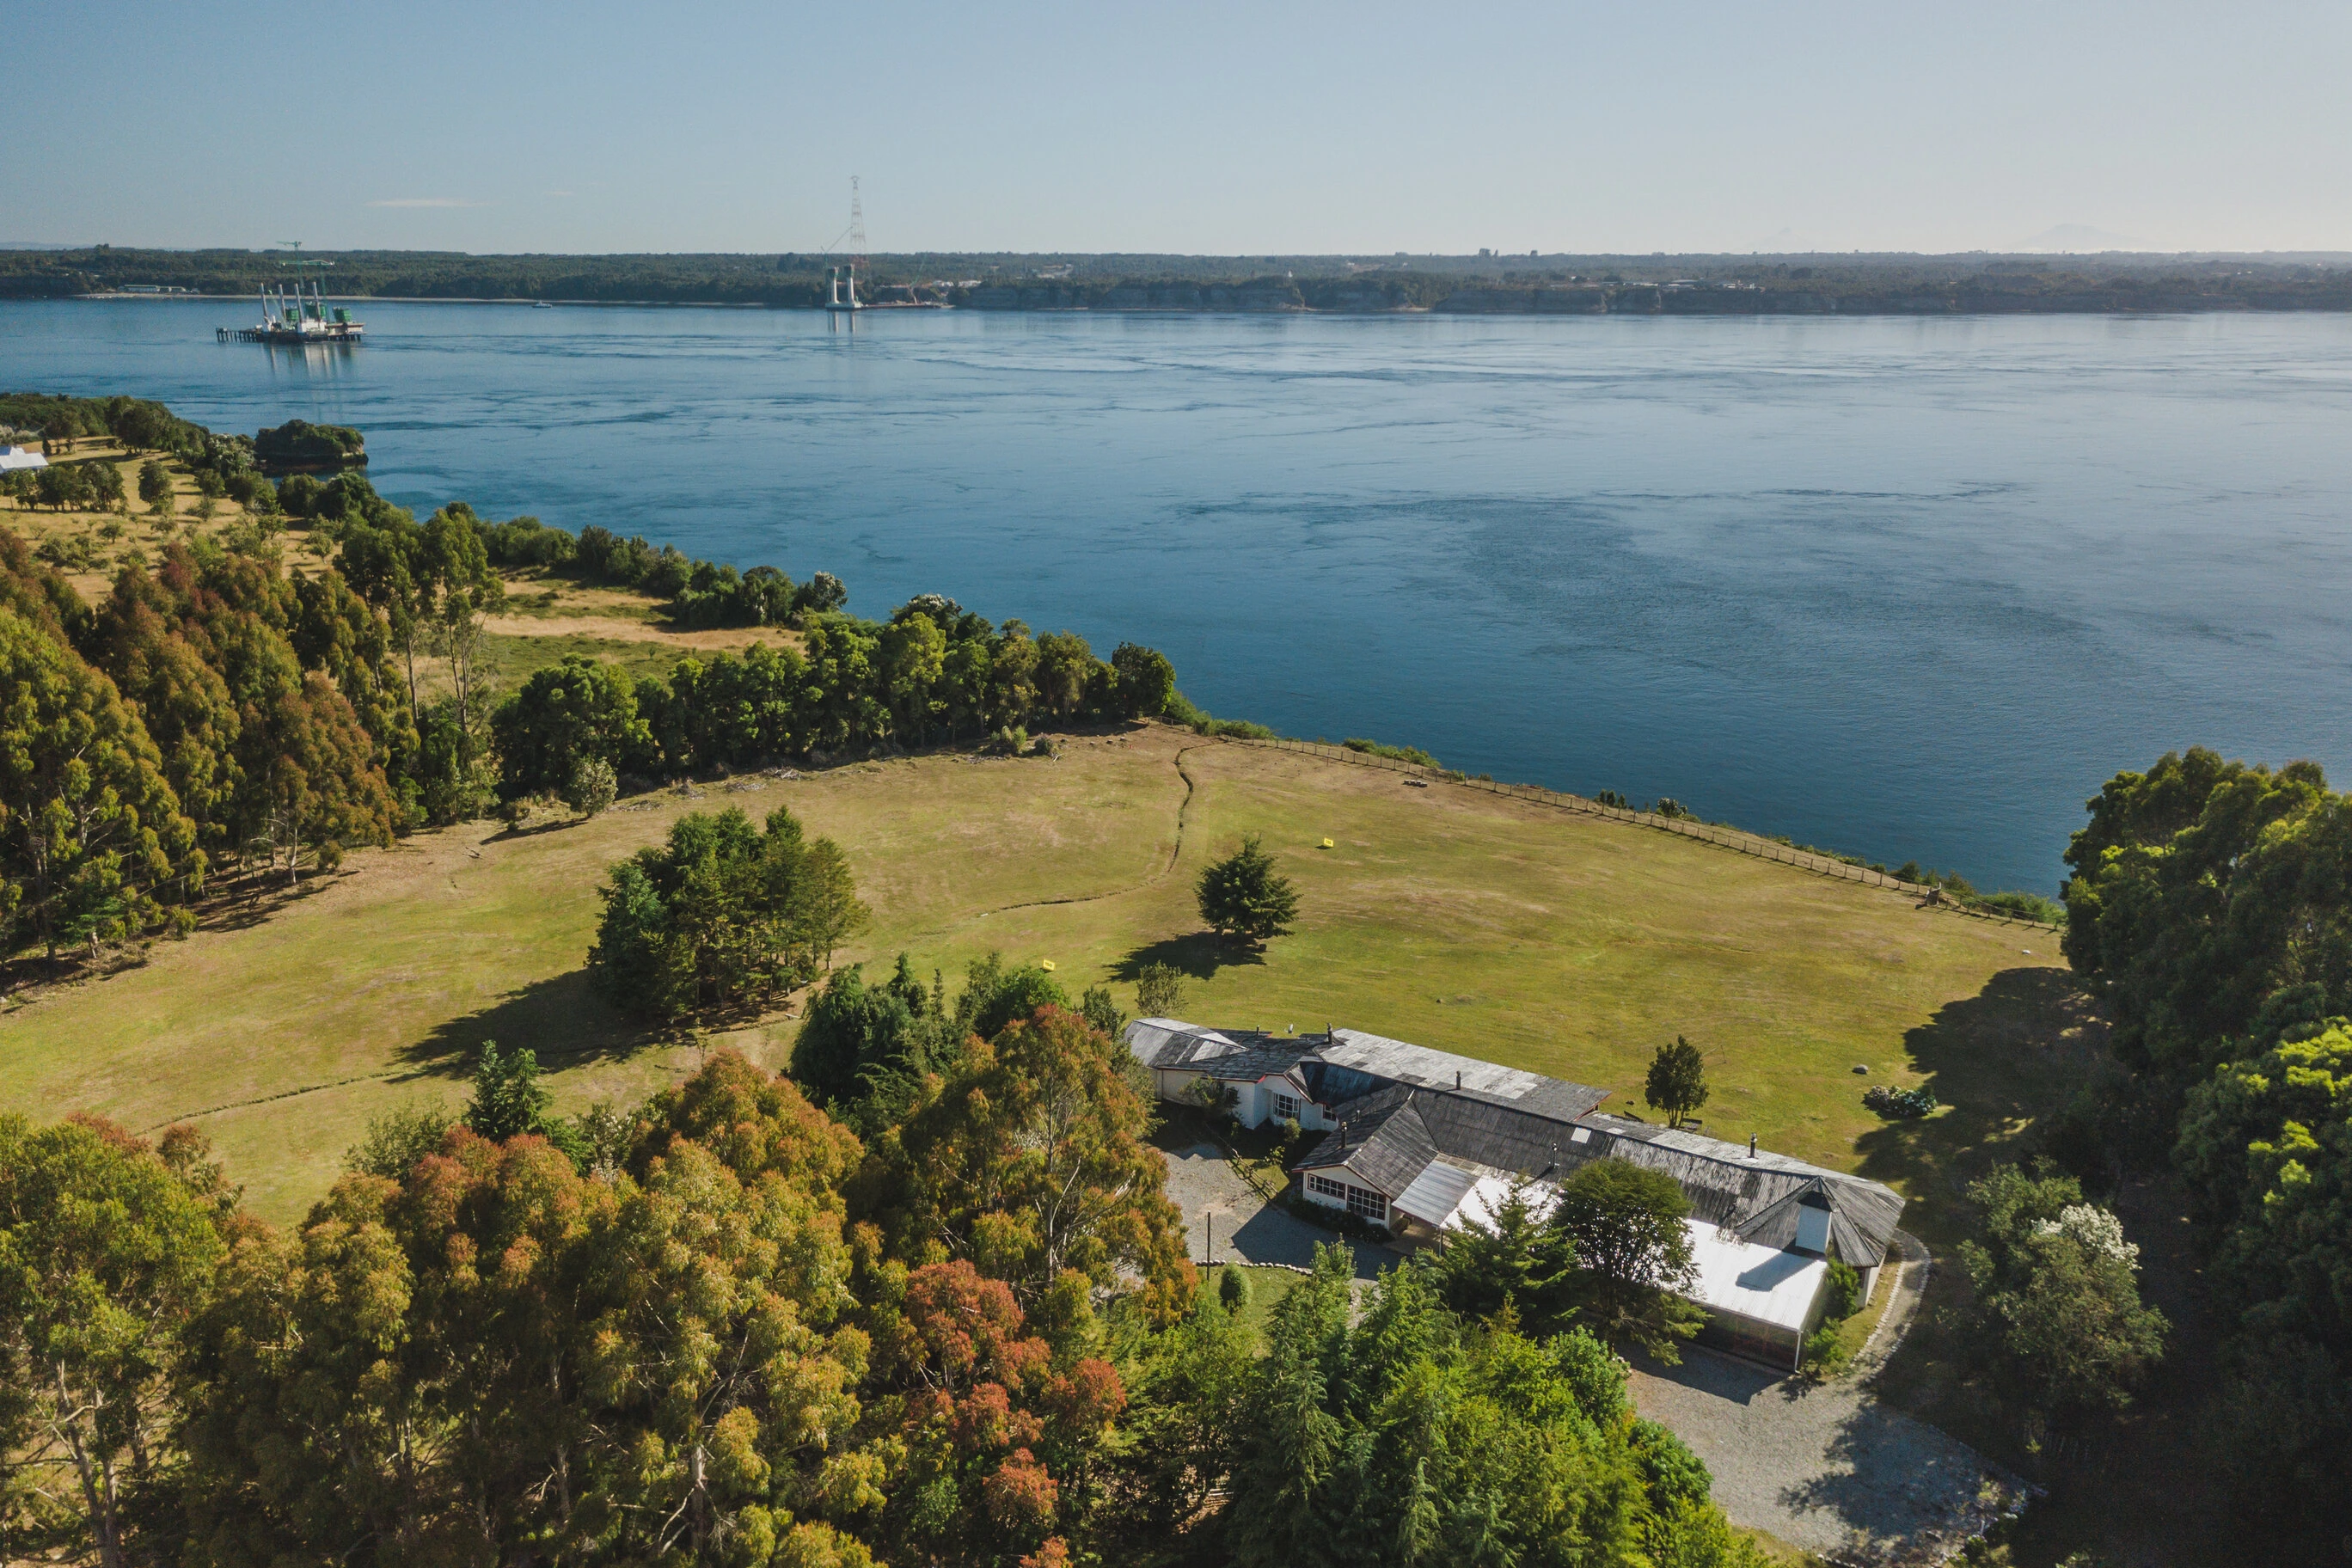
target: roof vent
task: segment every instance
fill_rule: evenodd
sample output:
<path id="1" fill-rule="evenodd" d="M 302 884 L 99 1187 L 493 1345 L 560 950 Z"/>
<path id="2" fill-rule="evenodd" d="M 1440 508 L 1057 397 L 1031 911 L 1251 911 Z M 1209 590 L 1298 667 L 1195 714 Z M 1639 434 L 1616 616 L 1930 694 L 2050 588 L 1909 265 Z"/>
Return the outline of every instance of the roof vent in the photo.
<path id="1" fill-rule="evenodd" d="M 1455 1075 L 1456 1079 L 1455 1088 L 1458 1092 L 1463 1088 L 1463 1074 L 1458 1068 Z"/>
<path id="2" fill-rule="evenodd" d="M 1758 1142 L 1756 1134 L 1751 1134 L 1748 1156 L 1751 1159 L 1755 1158 L 1758 1152 Z"/>

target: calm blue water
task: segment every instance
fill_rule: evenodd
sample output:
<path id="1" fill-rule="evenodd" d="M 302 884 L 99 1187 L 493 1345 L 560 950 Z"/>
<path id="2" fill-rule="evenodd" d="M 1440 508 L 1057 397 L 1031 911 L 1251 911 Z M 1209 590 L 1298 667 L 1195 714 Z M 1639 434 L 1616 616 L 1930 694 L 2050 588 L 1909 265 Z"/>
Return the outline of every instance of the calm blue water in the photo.
<path id="1" fill-rule="evenodd" d="M 215 428 L 250 430 L 296 416 L 362 426 L 379 489 L 422 511 L 445 500 L 645 534 L 714 558 L 841 574 L 864 614 L 936 590 L 992 616 L 1166 649 L 1196 702 L 1298 734 L 1413 742 L 1471 772 L 1645 798 L 1670 793 L 1703 814 L 1894 862 L 1914 857 L 1992 884 L 2051 890 L 2083 800 L 2110 773 L 2195 742 L 2272 762 L 2309 755 L 2352 780 L 2352 321 L 2342 317 L 1769 321 L 1097 317 L 916 312 L 870 320 L 853 342 L 803 312 L 370 304 L 367 348 L 319 361 L 211 339 L 256 312 L 244 303 L 0 304 L 0 386 L 156 396 Z"/>

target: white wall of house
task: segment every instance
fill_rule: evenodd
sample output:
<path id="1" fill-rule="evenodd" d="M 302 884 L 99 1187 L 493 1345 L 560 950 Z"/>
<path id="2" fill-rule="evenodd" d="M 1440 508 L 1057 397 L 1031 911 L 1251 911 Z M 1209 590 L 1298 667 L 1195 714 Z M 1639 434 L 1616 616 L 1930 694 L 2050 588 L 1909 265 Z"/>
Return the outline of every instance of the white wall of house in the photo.
<path id="1" fill-rule="evenodd" d="M 1343 1168 L 1303 1173 L 1300 1189 L 1309 1202 L 1358 1215 L 1376 1224 L 1391 1225 L 1391 1215 L 1388 1196 L 1356 1181 Z"/>

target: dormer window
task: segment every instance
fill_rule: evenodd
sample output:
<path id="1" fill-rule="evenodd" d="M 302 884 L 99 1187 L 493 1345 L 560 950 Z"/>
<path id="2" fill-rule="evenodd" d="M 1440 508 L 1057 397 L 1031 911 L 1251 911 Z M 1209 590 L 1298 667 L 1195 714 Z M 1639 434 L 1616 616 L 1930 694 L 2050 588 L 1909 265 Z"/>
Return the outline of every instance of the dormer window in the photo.
<path id="1" fill-rule="evenodd" d="M 1829 1250 L 1832 1210 L 1829 1199 L 1816 1187 L 1799 1197 L 1796 1213 L 1797 1224 L 1794 1246 L 1797 1250 L 1825 1256 Z"/>

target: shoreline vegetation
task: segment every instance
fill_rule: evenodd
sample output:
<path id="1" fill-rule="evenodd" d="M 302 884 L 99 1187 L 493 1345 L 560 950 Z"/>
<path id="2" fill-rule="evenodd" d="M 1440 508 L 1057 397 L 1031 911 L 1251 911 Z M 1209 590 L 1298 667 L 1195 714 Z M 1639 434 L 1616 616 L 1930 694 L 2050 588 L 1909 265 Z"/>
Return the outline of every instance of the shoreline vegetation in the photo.
<path id="1" fill-rule="evenodd" d="M 575 534 L 527 516 L 492 523 L 455 501 L 421 524 L 367 484 L 362 433 L 296 421 L 251 437 L 214 434 L 151 402 L 0 395 L 0 425 L 37 435 L 57 462 L 6 477 L 6 497 L 54 525 L 37 542 L 7 536 L 15 595 L 47 619 L 26 629 L 29 651 L 118 688 L 123 793 L 137 827 L 95 835 L 63 861 L 26 868 L 12 909 L 11 963 L 36 948 L 54 973 L 63 952 L 86 951 L 89 961 L 191 921 L 208 876 L 234 865 L 240 878 L 335 868 L 349 849 L 497 812 L 513 825 L 590 796 L 602 801 L 729 773 L 969 745 L 1009 755 L 1055 752 L 1048 730 L 1157 719 L 1212 738 L 1281 743 L 1269 727 L 1211 716 L 1184 698 L 1163 655 L 1126 643 L 1103 660 L 1076 635 L 992 622 L 938 595 L 919 595 L 878 622 L 845 614 L 846 587 L 824 571 L 799 584 L 771 565 L 740 570 L 591 526 Z M 1354 738 L 1338 754 L 1660 826 L 1789 863 L 1883 885 L 1974 914 L 2058 925 L 2058 905 L 2027 893 L 1980 895 L 1958 875 L 1898 868 L 1707 825 L 1671 798 L 1638 809 L 1611 790 L 1589 800 L 1447 770 L 1424 751 Z M 512 691 L 494 692 L 491 626 L 551 609 L 569 586 L 634 597 L 648 632 L 751 635 L 740 648 L 643 647 L 620 661 L 593 641 L 539 662 Z M 195 516 L 184 531 L 168 457 L 182 465 L 197 493 Z M 283 651 L 257 668 L 239 645 L 256 635 Z M 130 539 L 135 489 L 154 540 Z M 285 560 L 297 533 L 310 563 Z"/>
<path id="2" fill-rule="evenodd" d="M 1213 257 L 928 253 L 876 256 L 860 290 L 876 307 L 942 306 L 985 310 L 1501 315 L 1677 315 L 2087 313 L 2352 310 L 2352 257 L 2332 253 L 2240 255 L 2106 252 L 2094 255 L 1832 255 Z M 822 309 L 832 257 L 805 254 L 481 256 L 436 252 L 321 251 L 339 300 Z M 58 299 L 92 296 L 244 298 L 285 277 L 280 255 L 242 250 L 175 251 L 100 246 L 65 251 L 0 251 L 0 299 Z"/>

